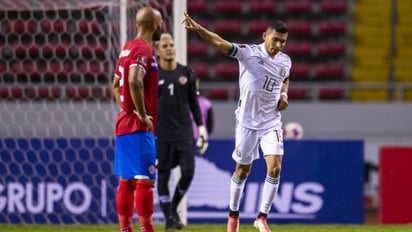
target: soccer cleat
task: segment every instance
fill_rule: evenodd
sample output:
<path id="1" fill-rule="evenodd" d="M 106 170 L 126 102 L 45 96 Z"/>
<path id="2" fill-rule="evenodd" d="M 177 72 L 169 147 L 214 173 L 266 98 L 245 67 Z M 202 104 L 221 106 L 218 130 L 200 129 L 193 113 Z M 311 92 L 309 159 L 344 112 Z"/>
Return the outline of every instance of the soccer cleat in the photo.
<path id="1" fill-rule="evenodd" d="M 260 218 L 256 218 L 256 220 L 254 222 L 254 227 L 258 229 L 259 231 L 260 232 L 271 232 L 271 231 L 267 223 L 267 218 L 265 217 L 258 217 Z"/>
<path id="2" fill-rule="evenodd" d="M 239 232 L 239 216 L 230 216 L 228 217 L 227 232 Z"/>
<path id="3" fill-rule="evenodd" d="M 178 222 L 175 217 L 171 216 L 166 219 L 166 231 L 182 230 L 183 229 L 183 225 L 180 220 L 180 218 Z"/>
<path id="4" fill-rule="evenodd" d="M 175 223 L 179 229 L 179 230 L 183 229 L 184 225 L 182 222 L 178 213 L 175 213 L 174 216 Z"/>

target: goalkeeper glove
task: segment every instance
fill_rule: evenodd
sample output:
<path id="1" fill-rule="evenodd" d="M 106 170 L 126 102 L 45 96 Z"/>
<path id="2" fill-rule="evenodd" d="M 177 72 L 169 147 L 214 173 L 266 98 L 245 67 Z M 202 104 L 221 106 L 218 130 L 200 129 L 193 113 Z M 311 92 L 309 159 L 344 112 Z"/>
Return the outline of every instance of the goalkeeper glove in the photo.
<path id="1" fill-rule="evenodd" d="M 198 127 L 199 134 L 199 138 L 197 140 L 196 145 L 198 149 L 200 155 L 203 155 L 206 151 L 208 147 L 208 140 L 206 128 L 203 125 Z"/>

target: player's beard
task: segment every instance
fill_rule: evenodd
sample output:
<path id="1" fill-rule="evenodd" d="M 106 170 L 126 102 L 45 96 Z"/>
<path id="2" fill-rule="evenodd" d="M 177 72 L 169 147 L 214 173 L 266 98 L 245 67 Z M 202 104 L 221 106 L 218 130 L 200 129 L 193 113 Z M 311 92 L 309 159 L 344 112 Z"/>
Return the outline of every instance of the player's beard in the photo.
<path id="1" fill-rule="evenodd" d="M 160 27 L 156 29 L 152 36 L 152 40 L 155 41 L 159 41 L 161 37 L 162 31 Z"/>

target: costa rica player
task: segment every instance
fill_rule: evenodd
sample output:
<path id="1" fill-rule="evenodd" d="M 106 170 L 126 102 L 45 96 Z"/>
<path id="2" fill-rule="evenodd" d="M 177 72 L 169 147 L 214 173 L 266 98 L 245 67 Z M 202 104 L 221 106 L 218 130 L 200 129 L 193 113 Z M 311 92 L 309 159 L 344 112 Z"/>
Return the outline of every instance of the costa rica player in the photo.
<path id="1" fill-rule="evenodd" d="M 126 42 L 118 58 L 113 83 L 113 92 L 117 103 L 121 108 L 116 120 L 115 131 L 116 136 L 115 147 L 114 174 L 120 176 L 120 181 L 116 196 L 116 203 L 120 232 L 132 232 L 132 217 L 136 206 L 141 231 L 148 232 L 154 231 L 152 220 L 153 210 L 153 189 L 156 176 L 155 164 L 156 154 L 154 131 L 156 125 L 157 109 L 158 68 L 154 54 L 153 41 L 159 39 L 162 32 L 163 19 L 159 11 L 148 6 L 138 10 L 136 17 L 137 34 L 135 38 Z"/>

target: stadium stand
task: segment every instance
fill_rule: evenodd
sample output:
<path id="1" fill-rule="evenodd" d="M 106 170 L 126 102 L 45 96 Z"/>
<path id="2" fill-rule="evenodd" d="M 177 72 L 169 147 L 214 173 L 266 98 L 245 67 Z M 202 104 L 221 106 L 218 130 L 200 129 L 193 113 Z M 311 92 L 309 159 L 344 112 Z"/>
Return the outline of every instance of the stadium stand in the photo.
<path id="1" fill-rule="evenodd" d="M 410 17 L 410 13 L 412 9 L 412 3 L 409 1 L 398 1 L 398 6 L 397 10 L 398 14 L 398 19 L 397 21 L 398 25 L 396 29 L 396 56 L 394 60 L 394 81 L 402 83 L 412 83 L 412 71 L 411 67 L 412 53 L 412 31 L 410 26 L 412 22 L 412 18 Z M 410 88 L 404 90 L 402 98 L 403 100 L 412 101 L 412 87 L 408 87 Z"/>
<path id="2" fill-rule="evenodd" d="M 340 100 L 344 98 L 344 90 L 340 88 L 321 88 L 319 91 L 319 99 L 324 100 Z"/>
<path id="3" fill-rule="evenodd" d="M 276 4 L 276 0 L 263 0 L 265 1 L 257 0 L 253 0 L 246 2 L 246 7 L 249 12 L 254 13 L 252 12 L 259 13 L 271 13 L 275 11 Z"/>
<path id="4" fill-rule="evenodd" d="M 311 0 L 284 0 L 284 8 L 286 12 L 291 13 L 311 13 L 312 11 L 312 7 L 313 5 Z"/>
<path id="5" fill-rule="evenodd" d="M 352 78 L 353 83 L 377 83 L 384 84 L 388 83 L 389 75 L 388 75 L 390 55 L 390 38 L 391 16 L 391 0 L 382 1 L 360 0 L 356 2 L 354 11 L 354 32 Z M 373 90 L 367 89 L 356 89 L 351 91 L 351 101 L 384 101 L 388 99 L 388 91 L 385 87 Z"/>
<path id="6" fill-rule="evenodd" d="M 285 50 L 293 60 L 291 75 L 292 82 L 302 82 L 297 89 L 291 86 L 290 100 L 296 100 L 317 99 L 342 100 L 347 96 L 344 89 L 340 85 L 329 90 L 327 86 L 323 91 L 314 93 L 309 86 L 304 88 L 304 83 L 322 82 L 348 82 L 348 75 L 351 40 L 349 27 L 351 20 L 350 8 L 351 0 L 340 1 L 324 0 L 293 0 L 259 1 L 255 0 L 247 1 L 234 1 L 214 0 L 208 1 L 208 9 L 196 10 L 190 12 L 192 16 L 201 22 L 207 22 L 206 26 L 220 34 L 227 40 L 240 43 L 250 42 L 255 43 L 261 43 L 261 35 L 271 21 L 278 19 L 285 21 L 288 26 L 290 34 L 288 43 Z M 231 82 L 235 85 L 237 80 L 238 70 L 236 62 L 232 62 L 218 52 L 211 54 L 205 45 L 198 45 L 199 39 L 196 34 L 189 34 L 189 45 L 188 49 L 189 59 L 189 66 L 193 65 L 196 72 L 200 72 L 205 85 L 215 89 L 214 82 Z M 229 94 L 222 94 L 220 89 L 217 95 L 213 90 L 209 97 L 213 99 L 217 96 L 220 100 L 233 95 Z M 199 5 L 198 1 L 193 2 L 193 7 Z M 314 90 L 320 91 L 319 87 Z M 205 91 L 206 96 L 209 91 Z"/>
<path id="7" fill-rule="evenodd" d="M 411 43 L 412 39 L 410 12 L 412 8 L 410 1 L 402 0 L 398 1 L 398 16 L 395 31 L 395 48 L 393 64 L 393 74 L 391 78 L 391 15 L 392 9 L 391 0 L 376 1 L 372 0 L 252 0 L 248 1 L 232 0 L 188 0 L 188 12 L 203 25 L 221 34 L 228 40 L 240 43 L 252 42 L 260 44 L 262 32 L 272 20 L 280 19 L 286 22 L 290 32 L 288 45 L 285 50 L 291 57 L 294 64 L 291 71 L 291 81 L 300 82 L 295 91 L 291 85 L 291 100 L 317 99 L 322 100 L 385 101 L 389 99 L 388 84 L 405 84 L 400 97 L 404 100 L 412 101 L 412 72 L 409 65 L 412 55 Z M 112 78 L 111 61 L 106 58 L 113 56 L 113 45 L 116 54 L 118 41 L 111 39 L 110 33 L 120 33 L 113 19 L 113 26 L 103 22 L 104 12 L 96 8 L 32 11 L 28 10 L 18 11 L 10 7 L 0 11 L 0 53 L 1 93 L 2 99 L 26 99 L 30 97 L 49 100 L 58 99 L 81 99 L 82 95 L 89 99 L 103 99 L 111 95 L 105 92 Z M 192 67 L 207 88 L 214 88 L 221 82 L 231 83 L 236 87 L 238 66 L 214 48 L 201 41 L 195 33 L 188 33 L 188 65 Z M 204 91 L 212 98 L 233 100 L 232 88 L 225 91 Z M 372 88 L 343 88 L 343 85 L 358 86 L 371 84 Z M 333 87 L 317 88 L 327 82 L 339 83 Z M 312 83 L 318 83 L 318 87 L 311 89 Z M 169 12 L 172 8 L 169 0 L 167 7 Z M 55 3 L 46 1 L 46 5 Z M 26 90 L 29 85 L 31 90 Z"/>

